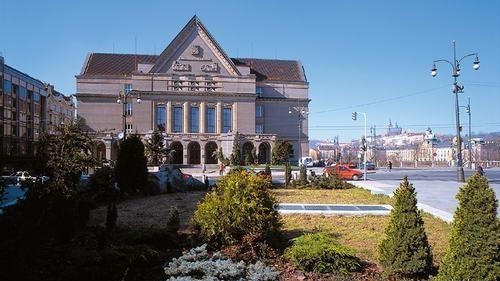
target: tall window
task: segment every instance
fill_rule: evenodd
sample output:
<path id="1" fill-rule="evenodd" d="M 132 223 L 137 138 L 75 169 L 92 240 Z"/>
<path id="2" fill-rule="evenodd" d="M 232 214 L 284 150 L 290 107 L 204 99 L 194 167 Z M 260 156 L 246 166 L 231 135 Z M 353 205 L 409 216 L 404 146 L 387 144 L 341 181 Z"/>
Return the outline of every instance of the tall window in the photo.
<path id="1" fill-rule="evenodd" d="M 132 115 L 133 104 L 130 102 L 129 101 L 126 105 L 126 115 L 130 116 L 131 115 Z"/>
<path id="2" fill-rule="evenodd" d="M 223 133 L 226 133 L 232 130 L 232 109 L 230 108 L 224 108 L 223 111 Z"/>
<path id="3" fill-rule="evenodd" d="M 159 131 L 163 131 L 165 130 L 166 120 L 166 108 L 163 106 L 157 106 L 156 109 L 156 126 Z"/>
<path id="4" fill-rule="evenodd" d="M 264 133 L 264 125 L 262 124 L 257 124 L 256 127 L 256 132 L 257 134 L 261 134 Z"/>
<path id="5" fill-rule="evenodd" d="M 4 87 L 3 87 L 5 95 L 6 94 L 8 94 L 12 92 L 12 85 L 10 81 L 6 80 L 4 80 Z"/>
<path id="6" fill-rule="evenodd" d="M 125 84 L 124 87 L 124 94 L 129 94 L 132 90 L 132 84 Z"/>
<path id="7" fill-rule="evenodd" d="M 206 127 L 206 132 L 209 133 L 215 133 L 216 131 L 216 109 L 214 108 L 207 108 L 207 114 L 206 118 L 207 122 Z"/>
<path id="8" fill-rule="evenodd" d="M 126 132 L 128 133 L 132 133 L 133 131 L 133 125 L 131 123 L 127 123 L 126 126 Z"/>
<path id="9" fill-rule="evenodd" d="M 20 87 L 19 96 L 20 99 L 22 100 L 26 100 L 27 98 L 27 89 L 23 87 Z"/>
<path id="10" fill-rule="evenodd" d="M 191 107 L 190 110 L 190 133 L 198 133 L 199 131 L 199 107 Z"/>
<path id="11" fill-rule="evenodd" d="M 264 106 L 262 105 L 256 105 L 256 117 L 263 117 L 264 115 Z"/>
<path id="12" fill-rule="evenodd" d="M 183 126 L 183 121 L 182 114 L 183 116 L 183 111 L 182 107 L 174 107 L 173 115 L 173 132 L 179 133 L 182 132 Z"/>

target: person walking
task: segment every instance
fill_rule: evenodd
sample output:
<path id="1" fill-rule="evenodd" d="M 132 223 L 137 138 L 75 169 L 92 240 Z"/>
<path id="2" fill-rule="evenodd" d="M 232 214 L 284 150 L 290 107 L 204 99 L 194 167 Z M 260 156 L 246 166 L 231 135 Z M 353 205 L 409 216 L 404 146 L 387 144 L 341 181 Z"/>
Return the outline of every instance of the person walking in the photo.
<path id="1" fill-rule="evenodd" d="M 390 161 L 388 161 L 388 165 L 389 171 L 390 173 L 392 169 L 392 162 Z"/>
<path id="2" fill-rule="evenodd" d="M 225 168 L 223 163 L 220 163 L 219 168 L 219 175 L 222 176 L 223 176 L 224 171 L 224 167 Z"/>
<path id="3" fill-rule="evenodd" d="M 479 175 L 484 176 L 484 171 L 481 165 L 478 164 L 477 167 L 476 171 Z"/>

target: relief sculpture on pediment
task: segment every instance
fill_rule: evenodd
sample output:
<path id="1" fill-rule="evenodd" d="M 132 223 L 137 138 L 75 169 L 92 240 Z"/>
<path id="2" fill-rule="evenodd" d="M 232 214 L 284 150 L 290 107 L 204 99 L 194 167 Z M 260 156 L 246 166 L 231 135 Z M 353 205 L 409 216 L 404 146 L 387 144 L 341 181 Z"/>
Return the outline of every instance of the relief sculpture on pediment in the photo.
<path id="1" fill-rule="evenodd" d="M 187 63 L 180 63 L 179 61 L 175 61 L 172 68 L 176 71 L 191 71 L 191 65 Z"/>
<path id="2" fill-rule="evenodd" d="M 219 63 L 214 62 L 213 63 L 205 64 L 204 63 L 201 67 L 201 70 L 204 72 L 218 72 L 219 69 L 218 64 Z"/>

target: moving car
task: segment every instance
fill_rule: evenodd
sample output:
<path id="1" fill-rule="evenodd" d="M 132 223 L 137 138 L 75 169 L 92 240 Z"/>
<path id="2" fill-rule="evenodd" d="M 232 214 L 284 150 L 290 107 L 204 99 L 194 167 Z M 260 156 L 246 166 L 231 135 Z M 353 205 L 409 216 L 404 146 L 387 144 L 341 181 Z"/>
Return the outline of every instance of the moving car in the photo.
<path id="1" fill-rule="evenodd" d="M 345 180 L 358 180 L 362 178 L 363 174 L 364 173 L 357 169 L 348 168 L 350 167 L 347 165 L 337 165 L 333 166 L 325 167 L 323 171 L 324 173 L 329 174 L 334 173 L 340 176 L 340 178 L 344 179 Z"/>
<path id="2" fill-rule="evenodd" d="M 367 162 L 366 165 L 367 170 L 375 170 L 376 168 L 375 164 L 371 162 Z M 359 170 L 364 170 L 364 163 L 360 163 L 359 168 Z"/>

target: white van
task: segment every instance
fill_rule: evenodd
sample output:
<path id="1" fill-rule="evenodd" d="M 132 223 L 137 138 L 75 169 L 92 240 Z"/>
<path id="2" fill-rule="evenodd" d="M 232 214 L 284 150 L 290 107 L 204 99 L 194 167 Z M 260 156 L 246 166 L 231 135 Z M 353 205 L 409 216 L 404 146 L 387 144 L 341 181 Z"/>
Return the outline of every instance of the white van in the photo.
<path id="1" fill-rule="evenodd" d="M 313 167 L 313 161 L 312 157 L 302 157 L 300 160 L 300 164 L 303 164 L 307 167 Z"/>

